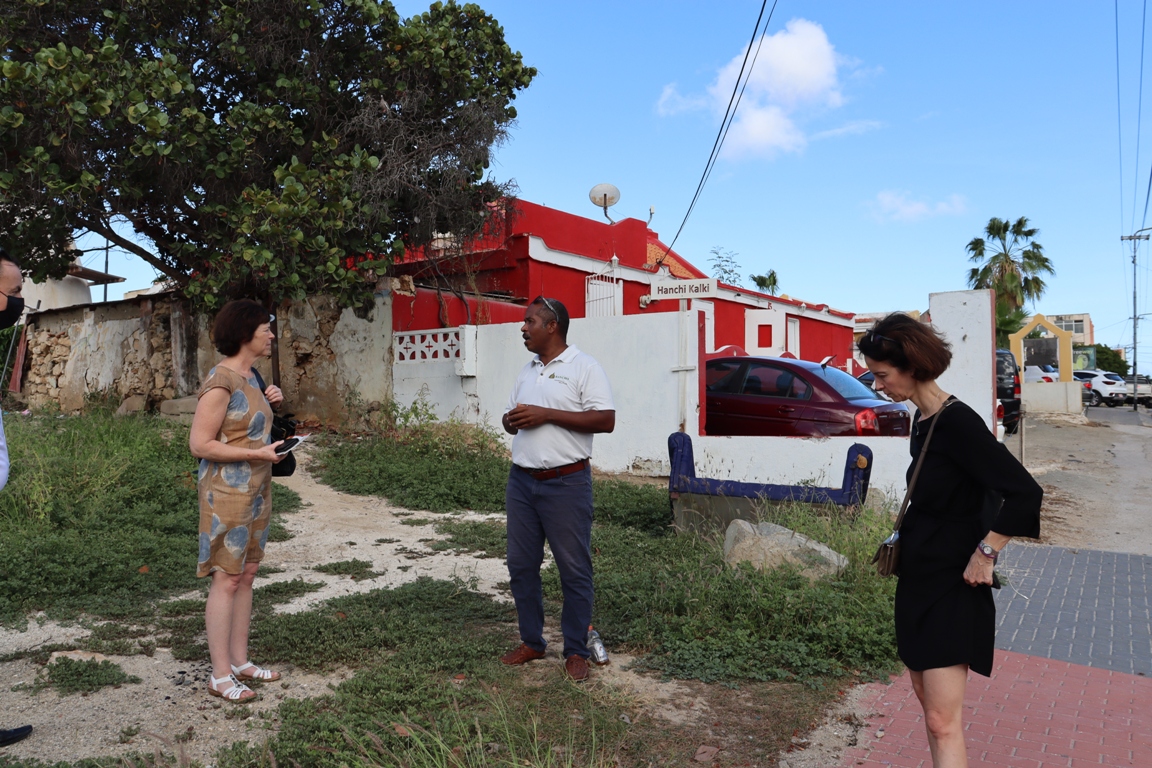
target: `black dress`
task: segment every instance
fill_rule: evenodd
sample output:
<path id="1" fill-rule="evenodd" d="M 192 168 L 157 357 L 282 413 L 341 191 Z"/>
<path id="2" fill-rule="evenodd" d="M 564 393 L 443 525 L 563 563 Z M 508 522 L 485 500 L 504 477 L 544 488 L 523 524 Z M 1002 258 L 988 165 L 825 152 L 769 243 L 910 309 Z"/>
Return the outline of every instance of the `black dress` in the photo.
<path id="1" fill-rule="evenodd" d="M 968 586 L 962 576 L 977 545 L 989 530 L 1009 536 L 1038 537 L 1042 489 L 1004 445 L 998 442 L 980 417 L 967 404 L 951 398 L 951 404 L 929 419 L 914 419 L 911 443 L 913 462 L 908 471 L 908 479 L 933 419 L 939 419 L 901 530 L 901 564 L 895 602 L 895 623 L 899 655 L 907 667 L 914 671 L 965 664 L 973 671 L 988 677 L 992 671 L 995 628 L 995 606 L 990 585 Z M 1004 497 L 1002 506 L 996 512 L 997 495 Z"/>

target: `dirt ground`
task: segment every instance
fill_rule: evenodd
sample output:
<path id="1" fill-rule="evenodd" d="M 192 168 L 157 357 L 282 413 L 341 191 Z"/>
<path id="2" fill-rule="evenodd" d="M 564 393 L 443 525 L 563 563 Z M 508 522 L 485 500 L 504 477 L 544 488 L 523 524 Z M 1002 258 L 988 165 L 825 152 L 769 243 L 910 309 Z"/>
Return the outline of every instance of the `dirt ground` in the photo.
<path id="1" fill-rule="evenodd" d="M 127 673 L 142 678 L 141 684 L 62 698 L 49 689 L 36 694 L 11 688 L 34 680 L 38 667 L 27 660 L 0 664 L 0 728 L 30 723 L 37 729 L 31 738 L 0 751 L 1 756 L 53 762 L 166 748 L 208 765 L 219 746 L 238 740 L 261 741 L 276 725 L 269 715 L 284 698 L 319 695 L 352 672 L 346 670 L 323 676 L 286 669 L 285 682 L 264 686 L 261 701 L 244 708 L 246 715 L 207 696 L 203 689 L 208 664 L 175 661 L 164 648 L 152 656 L 114 657 Z M 1041 543 L 1092 548 L 1152 555 L 1152 522 L 1147 519 L 1147 499 L 1152 497 L 1152 418 L 1116 409 L 1092 408 L 1089 417 L 1029 418 L 1025 431 L 1025 463 L 1045 488 Z M 307 507 L 285 519 L 296 538 L 269 546 L 265 564 L 285 569 L 261 583 L 299 578 L 325 585 L 322 589 L 279 607 L 283 611 L 300 611 L 335 596 L 406 583 L 420 577 L 475 579 L 480 590 L 507 600 L 495 586 L 508 578 L 503 561 L 430 551 L 422 539 L 437 538 L 431 526 L 403 525 L 412 515 L 379 499 L 342 494 L 317 483 L 304 470 L 284 483 L 299 493 Z M 598 672 L 598 679 L 635 701 L 637 713 L 667 727 L 709 731 L 714 712 L 734 697 L 731 689 L 660 679 L 627 671 L 627 658 L 616 656 L 613 664 Z M 797 768 L 836 766 L 844 749 L 854 744 L 869 712 L 862 710 L 858 688 L 849 690 L 810 732 L 796 736 L 791 751 L 765 756 L 761 764 Z M 86 633 L 86 629 L 33 618 L 25 631 L 0 630 L 0 654 L 73 640 Z M 311 571 L 313 565 L 353 558 L 372 561 L 379 578 L 359 581 Z M 748 734 L 717 732 L 711 740 L 721 749 Z M 1019 457 L 1019 437 L 1012 437 L 1006 444 Z"/>

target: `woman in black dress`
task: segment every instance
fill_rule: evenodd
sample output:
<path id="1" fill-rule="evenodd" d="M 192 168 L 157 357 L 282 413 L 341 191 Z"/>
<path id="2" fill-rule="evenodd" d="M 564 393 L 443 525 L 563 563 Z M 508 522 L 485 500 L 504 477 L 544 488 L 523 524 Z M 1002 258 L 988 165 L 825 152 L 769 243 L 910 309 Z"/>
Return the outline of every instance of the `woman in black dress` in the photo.
<path id="1" fill-rule="evenodd" d="M 993 568 L 997 555 L 1013 536 L 1038 537 L 1042 489 L 970 407 L 941 390 L 936 381 L 952 361 L 950 347 L 930 326 L 900 313 L 887 316 L 860 339 L 859 347 L 875 380 L 874 388 L 897 401 L 911 400 L 918 408 L 911 439 L 913 465 L 934 418 L 938 422 L 901 529 L 902 553 L 895 605 L 895 623 L 899 655 L 909 669 L 914 689 L 924 709 L 927 734 L 935 768 L 968 766 L 963 735 L 962 710 L 968 670 L 990 677 L 993 663 L 995 606 L 992 595 Z"/>

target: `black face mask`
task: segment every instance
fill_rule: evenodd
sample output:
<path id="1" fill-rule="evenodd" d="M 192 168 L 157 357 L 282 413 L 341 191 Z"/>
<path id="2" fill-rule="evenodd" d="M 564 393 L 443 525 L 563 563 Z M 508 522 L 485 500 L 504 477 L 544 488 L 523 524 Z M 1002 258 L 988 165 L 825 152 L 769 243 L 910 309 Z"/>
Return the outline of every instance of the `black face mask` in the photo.
<path id="1" fill-rule="evenodd" d="M 4 310 L 0 311 L 0 329 L 5 329 L 16 325 L 20 320 L 25 308 L 25 303 L 24 299 L 18 296 L 8 296 L 7 306 Z"/>

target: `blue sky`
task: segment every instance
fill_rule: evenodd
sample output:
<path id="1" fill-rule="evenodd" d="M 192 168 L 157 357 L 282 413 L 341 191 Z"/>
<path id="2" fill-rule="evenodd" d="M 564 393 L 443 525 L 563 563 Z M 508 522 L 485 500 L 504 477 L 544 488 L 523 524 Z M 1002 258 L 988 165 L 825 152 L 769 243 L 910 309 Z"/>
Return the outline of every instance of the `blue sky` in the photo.
<path id="1" fill-rule="evenodd" d="M 926 308 L 929 292 L 964 289 L 968 262 L 964 247 L 992 217 L 1029 217 L 1057 271 L 1036 310 L 1049 314 L 1091 312 L 1101 344 L 1131 345 L 1132 270 L 1129 252 L 1118 238 L 1141 227 L 1152 156 L 1152 34 L 1148 41 L 1141 142 L 1137 140 L 1142 5 L 1131 0 L 1119 2 L 1120 114 L 1118 122 L 1116 28 L 1112 2 L 781 2 L 722 156 L 675 249 L 704 269 L 712 246 L 736 252 L 744 274 L 776 269 L 784 293 L 856 312 Z M 586 197 L 593 184 L 610 181 L 623 195 L 612 216 L 647 218 L 649 206 L 657 208 L 652 227 L 668 242 L 681 222 L 714 139 L 730 87 L 730 67 L 742 54 L 761 4 L 748 0 L 713 3 L 639 0 L 577 3 L 486 0 L 480 4 L 503 24 L 508 40 L 540 74 L 517 101 L 519 119 L 491 171 L 497 179 L 517 181 L 522 198 L 586 216 L 599 216 Z M 1142 244 L 1138 270 L 1139 312 L 1152 312 L 1152 251 Z M 129 275 L 128 290 L 150 283 L 152 271 L 114 258 L 111 271 Z M 1152 371 L 1152 316 L 1141 325 L 1141 371 Z M 396 5 L 404 15 L 421 12 L 428 4 L 404 0 Z"/>

